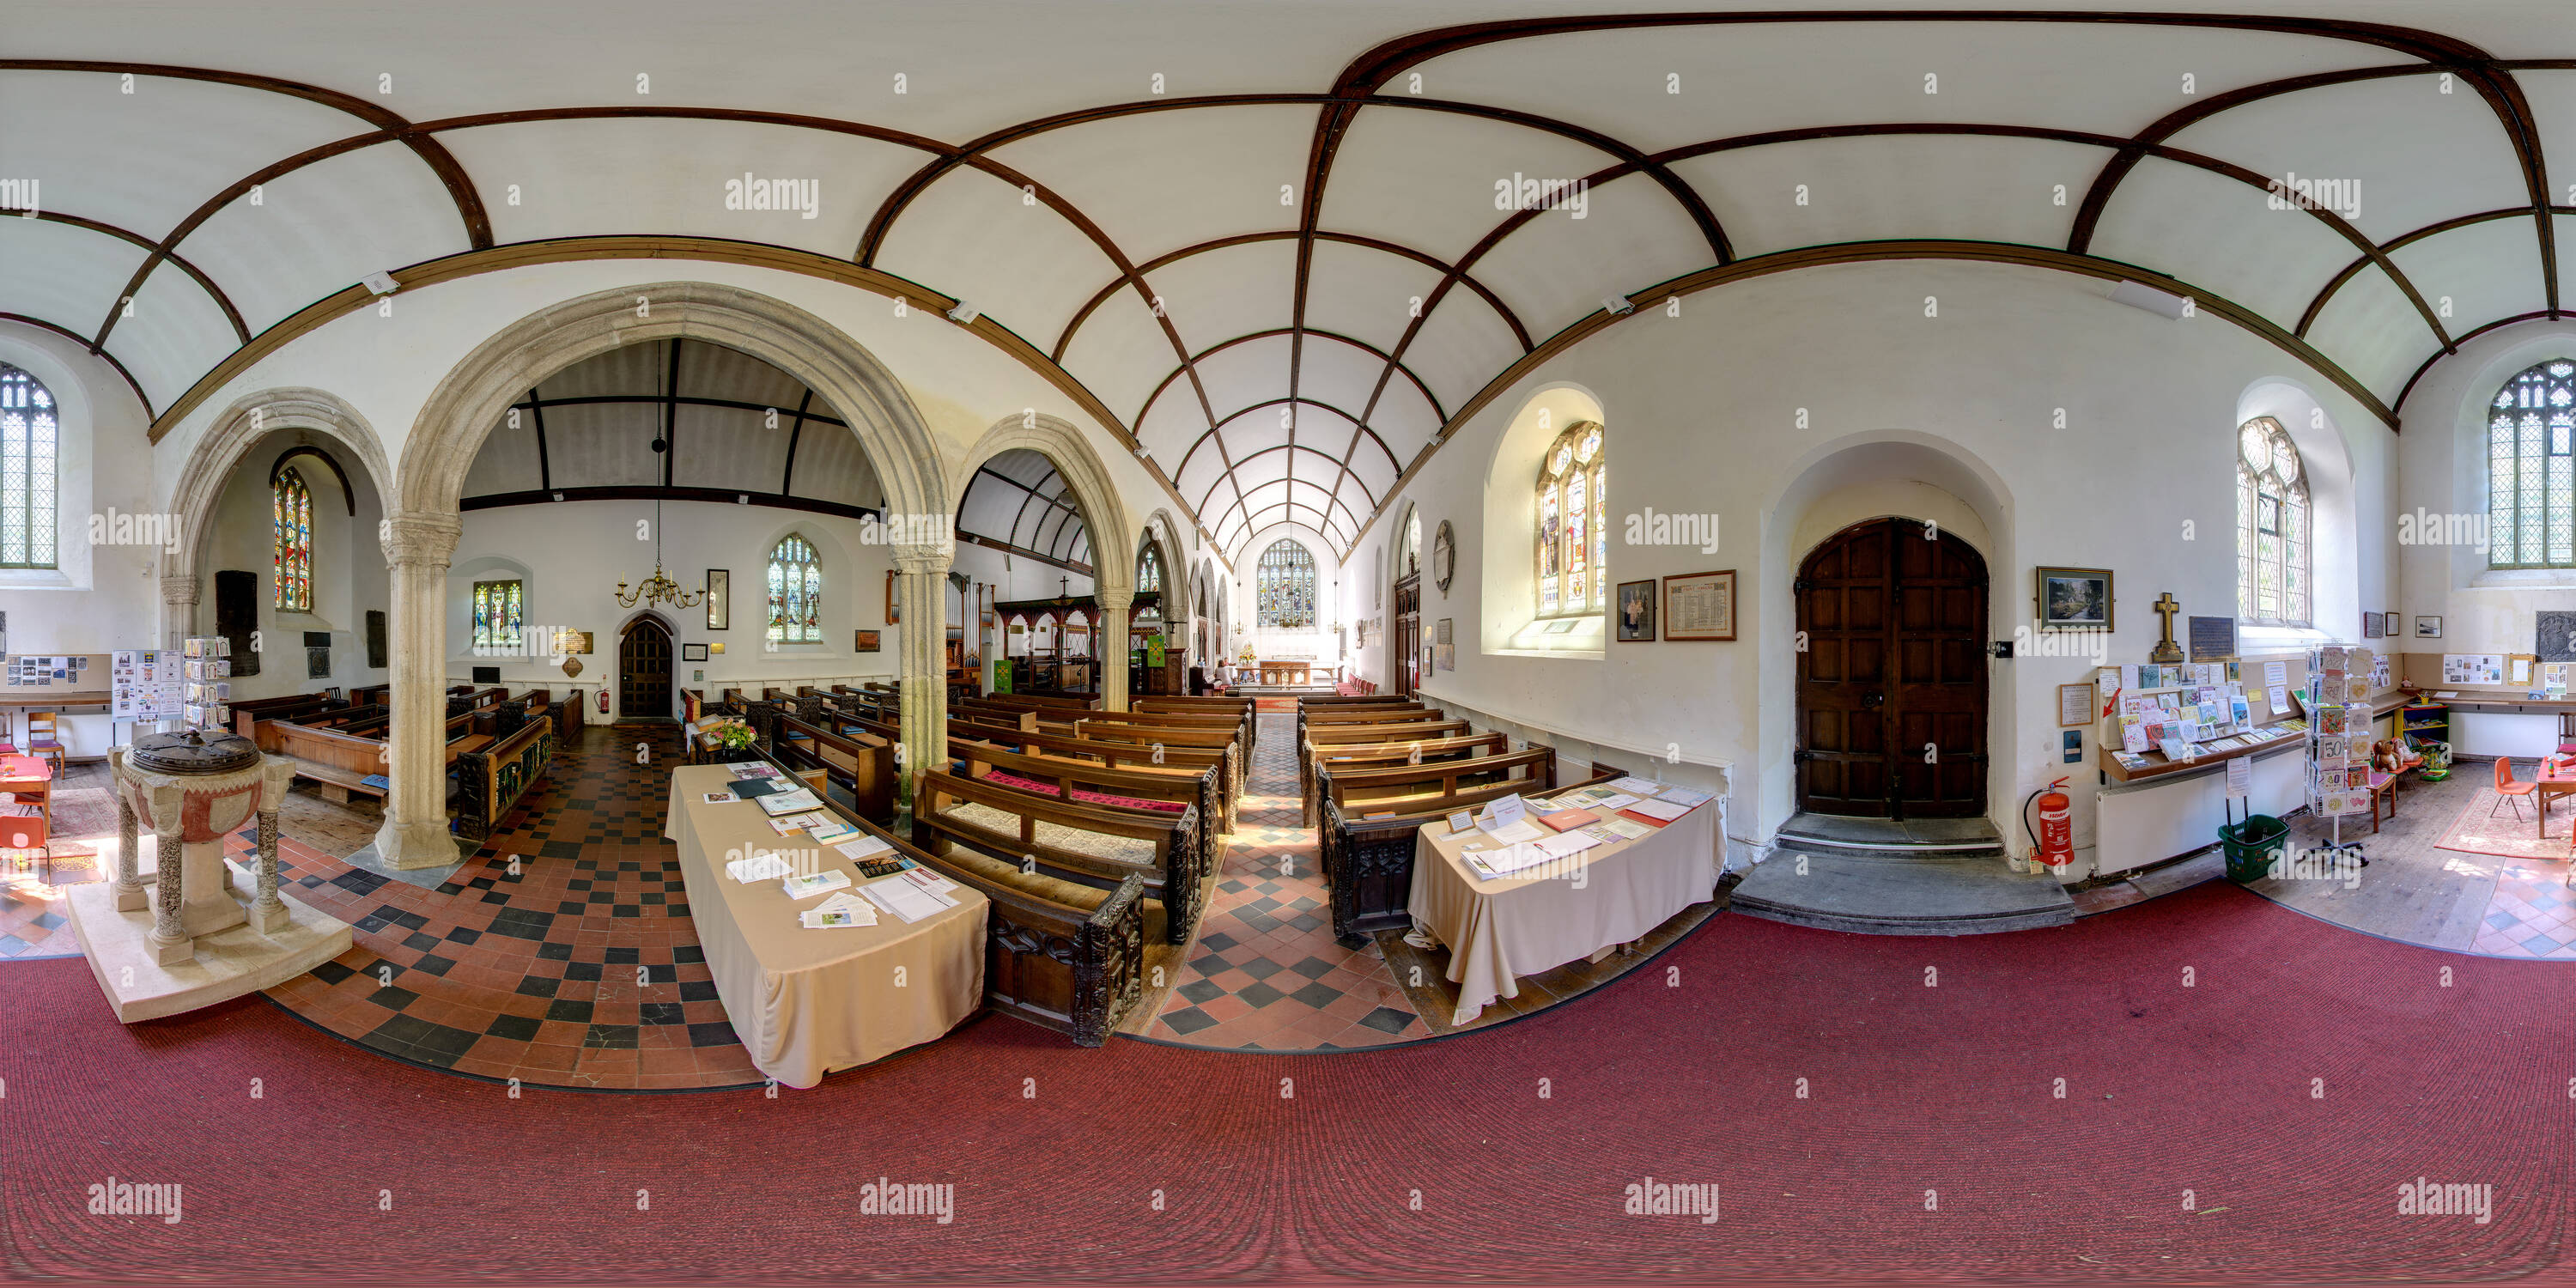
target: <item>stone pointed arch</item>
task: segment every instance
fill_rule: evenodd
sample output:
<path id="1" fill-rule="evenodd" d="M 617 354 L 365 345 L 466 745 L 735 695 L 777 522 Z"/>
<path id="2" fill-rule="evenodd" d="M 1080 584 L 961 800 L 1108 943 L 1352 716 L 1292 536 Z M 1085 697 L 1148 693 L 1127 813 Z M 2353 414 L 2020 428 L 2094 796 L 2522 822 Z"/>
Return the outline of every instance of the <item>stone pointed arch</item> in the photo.
<path id="1" fill-rule="evenodd" d="M 926 519 L 943 525 L 954 508 L 942 452 L 911 398 L 889 369 L 846 334 L 814 314 L 754 291 L 706 282 L 665 281 L 598 292 L 553 304 L 502 328 L 455 365 L 426 400 L 405 443 L 384 536 L 392 583 L 393 683 L 390 791 L 376 850 L 391 867 L 414 868 L 453 863 L 444 804 L 444 758 L 440 742 L 446 623 L 442 605 L 447 567 L 461 529 L 459 506 L 467 473 L 490 431 L 531 386 L 565 367 L 623 345 L 675 338 L 696 339 L 749 354 L 800 380 L 847 422 L 883 486 L 888 521 Z M 945 695 L 940 688 L 936 614 L 916 614 L 922 633 L 906 635 L 905 727 L 912 760 L 931 764 L 944 741 Z M 945 542 L 897 550 L 907 575 L 924 581 L 944 571 L 950 551 Z"/>
<path id="2" fill-rule="evenodd" d="M 500 330 L 457 364 L 433 391 L 415 421 L 401 459 L 400 511 L 455 513 L 472 460 L 493 426 L 536 382 L 585 358 L 630 344 L 680 337 L 701 340 L 758 357 L 803 382 L 848 422 L 883 484 L 888 514 L 947 514 L 952 497 L 938 444 L 907 392 L 887 367 L 845 333 L 810 312 L 757 292 L 705 282 L 668 281 L 597 292 L 549 306 Z"/>
<path id="3" fill-rule="evenodd" d="M 984 463 L 1007 451 L 1024 448 L 1044 455 L 1064 478 L 1090 530 L 1096 591 L 1103 594 L 1132 595 L 1135 586 L 1134 548 L 1139 535 L 1101 461 L 1081 431 L 1071 423 L 1043 412 L 1009 415 L 989 428 L 969 450 L 951 475 L 948 493 L 953 506 L 963 498 L 966 483 Z"/>
<path id="4" fill-rule="evenodd" d="M 168 557 L 163 566 L 164 644 L 176 648 L 181 636 L 194 629 L 193 612 L 202 592 L 200 563 L 220 500 L 234 470 L 257 441 L 278 430 L 301 430 L 327 438 L 357 460 L 381 506 L 392 511 L 394 474 L 379 436 L 357 408 L 335 395 L 312 387 L 284 387 L 246 394 L 225 409 L 191 448 L 169 498 L 165 512 L 178 515 L 182 528 L 178 551 Z"/>

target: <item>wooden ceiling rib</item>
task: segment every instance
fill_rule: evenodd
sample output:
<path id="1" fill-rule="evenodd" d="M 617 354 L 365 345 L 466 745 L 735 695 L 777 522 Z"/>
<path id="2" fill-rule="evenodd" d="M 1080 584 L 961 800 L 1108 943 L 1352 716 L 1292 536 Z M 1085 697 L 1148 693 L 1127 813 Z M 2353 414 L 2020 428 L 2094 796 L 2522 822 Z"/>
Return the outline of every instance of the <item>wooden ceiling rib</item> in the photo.
<path id="1" fill-rule="evenodd" d="M 1152 305 L 1146 274 L 1192 256 L 1259 241 L 1296 240 L 1288 327 L 1258 334 L 1289 338 L 1285 394 L 1258 406 L 1325 406 L 1302 394 L 1308 320 L 1317 242 L 1334 241 L 1399 256 L 1438 272 L 1439 281 L 1391 350 L 1358 345 L 1385 362 L 1332 479 L 1290 478 L 1325 494 L 1315 527 L 1330 532 L 1363 437 L 1395 457 L 1370 421 L 1397 371 L 1429 395 L 1404 355 L 1452 288 L 1463 284 L 1501 316 L 1522 352 L 1498 381 L 1595 326 L 1588 317 L 1541 343 L 1474 267 L 1537 212 L 1513 211 L 1454 263 L 1388 240 L 1324 228 L 1322 209 L 1335 155 L 1365 107 L 1458 113 L 1582 143 L 1614 159 L 1591 182 L 1643 174 L 1669 194 L 1709 246 L 1712 268 L 1674 280 L 1690 283 L 1739 263 L 1707 202 L 1671 168 L 1680 161 L 1734 148 L 1863 135 L 1954 134 L 2058 140 L 2105 148 L 2109 154 L 2078 206 L 2064 255 L 2082 261 L 2123 180 L 2151 156 L 2261 186 L 2266 178 L 2234 163 L 2171 146 L 2175 134 L 2238 107 L 2309 90 L 2440 72 L 2455 74 L 2487 102 L 2523 170 L 2530 205 L 2459 216 L 2377 243 L 2331 211 L 2312 211 L 2359 254 L 2321 288 L 2292 330 L 2238 309 L 2240 322 L 2280 341 L 2348 389 L 2360 384 L 2302 339 L 2343 284 L 2377 266 L 2419 312 L 2443 355 L 2459 343 L 2390 255 L 2407 244 L 2458 227 L 2527 215 L 2533 218 L 2547 305 L 2537 316 L 2560 317 L 2553 216 L 2576 210 L 2552 203 L 2535 118 L 2513 72 L 2576 70 L 2576 59 L 2498 60 L 2470 43 L 2426 30 L 2338 19 L 2232 14 L 1857 10 L 1587 15 L 1471 23 L 1410 34 L 1360 53 L 1324 93 L 1255 93 L 1163 98 L 1085 108 L 1022 121 L 960 144 L 834 118 L 744 110 L 682 107 L 571 107 L 476 114 L 415 123 L 363 98 L 275 77 L 171 65 L 0 58 L 0 70 L 124 73 L 208 82 L 289 96 L 350 114 L 370 128 L 263 167 L 201 204 L 159 241 L 78 216 L 43 216 L 146 248 L 145 261 L 87 338 L 50 319 L 19 318 L 73 338 L 101 357 L 123 305 L 167 259 L 216 301 L 241 346 L 157 418 L 154 437 L 217 386 L 209 382 L 349 306 L 350 287 L 253 337 L 220 284 L 176 252 L 186 237 L 253 186 L 342 154 L 389 142 L 409 148 L 447 187 L 471 249 L 413 267 L 475 273 L 510 264 L 617 253 L 618 246 L 708 247 L 713 239 L 650 237 L 568 238 L 495 259 L 489 218 L 469 176 L 435 136 L 449 130 L 532 122 L 628 118 L 712 120 L 835 132 L 919 150 L 927 159 L 874 210 L 852 259 L 860 282 L 876 290 L 874 263 L 896 222 L 941 176 L 968 167 L 1030 192 L 1099 249 L 1119 274 L 1085 302 L 1045 352 L 988 318 L 971 327 L 1069 391 L 1125 448 L 1138 449 L 1133 431 L 1061 368 L 1078 329 L 1123 285 Z M 2022 125 L 1897 123 L 1814 127 L 1711 140 L 1650 155 L 1607 133 L 1514 108 L 1383 92 L 1404 73 L 1445 55 L 1482 46 L 1608 31 L 1850 23 L 2123 25 L 2273 33 L 2349 42 L 2389 51 L 2415 62 L 2296 75 L 2199 98 L 2128 138 Z M 1074 203 L 988 155 L 999 147 L 1064 128 L 1150 112 L 1300 105 L 1317 109 L 1296 228 L 1223 237 L 1166 253 L 1140 267 Z M 1238 339 L 1191 354 L 1170 317 L 1157 318 L 1176 363 L 1138 413 L 1137 425 L 1174 380 L 1186 375 L 1206 423 L 1181 462 L 1212 441 L 1233 498 L 1213 527 L 1250 514 L 1235 455 L 1222 430 L 1241 410 L 1220 417 L 1197 364 Z M 814 271 L 798 253 L 747 243 L 714 256 Z M 1139 462 L 1205 532 L 1214 488 L 1192 507 L 1158 461 Z M 1443 429 L 1400 475 L 1395 489 L 1481 400 L 1448 414 L 1431 400 Z M 1760 258 L 1762 272 L 1811 261 L 1787 252 Z M 2078 271 L 2138 277 L 2105 260 Z"/>

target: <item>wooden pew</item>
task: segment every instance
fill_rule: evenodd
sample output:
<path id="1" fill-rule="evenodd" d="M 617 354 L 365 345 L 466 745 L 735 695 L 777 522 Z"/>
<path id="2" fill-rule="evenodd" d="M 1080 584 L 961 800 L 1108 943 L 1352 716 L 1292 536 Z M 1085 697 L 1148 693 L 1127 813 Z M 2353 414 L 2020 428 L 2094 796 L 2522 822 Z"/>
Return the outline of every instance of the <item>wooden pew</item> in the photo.
<path id="1" fill-rule="evenodd" d="M 818 768 L 852 795 L 859 815 L 890 827 L 896 818 L 896 772 L 893 739 L 869 731 L 845 733 L 828 726 L 828 717 L 809 720 L 782 713 L 774 725 L 772 750 L 776 758 L 797 768 Z"/>
<path id="2" fill-rule="evenodd" d="M 551 721 L 528 718 L 518 703 L 505 704 L 496 717 L 495 740 L 479 748 L 452 755 L 452 766 L 458 789 L 451 830 L 472 840 L 486 840 L 521 798 L 546 775 L 556 747 L 555 726 Z"/>
<path id="3" fill-rule="evenodd" d="M 984 938 L 984 1003 L 988 1008 L 1070 1036 L 1078 1046 L 1100 1047 L 1141 998 L 1145 937 L 1151 928 L 1144 878 L 1130 874 L 1110 891 L 1021 871 L 1017 864 L 958 849 L 936 854 L 908 843 L 889 828 L 827 798 L 824 809 L 864 832 L 893 844 L 896 853 L 949 880 L 977 891 L 989 901 Z M 795 767 L 772 757 L 782 771 Z"/>
<path id="4" fill-rule="evenodd" d="M 386 684 L 352 687 L 349 691 L 349 701 L 352 706 L 390 705 L 391 684 Z"/>
<path id="5" fill-rule="evenodd" d="M 1329 803 L 1342 805 L 1346 813 L 1419 813 L 1423 800 L 1507 784 L 1529 795 L 1551 795 L 1557 775 L 1556 750 L 1543 744 L 1533 744 L 1522 751 L 1469 759 L 1363 768 L 1317 768 L 1314 781 L 1318 806 Z"/>
<path id="6" fill-rule="evenodd" d="M 1300 710 L 1311 709 L 1333 709 L 1357 706 L 1419 704 L 1413 697 L 1388 694 L 1368 694 L 1364 695 L 1299 695 L 1298 702 Z"/>
<path id="7" fill-rule="evenodd" d="M 1472 735 L 1472 727 L 1464 720 L 1426 720 L 1406 723 L 1350 725 L 1327 725 L 1303 732 L 1296 745 L 1300 791 L 1311 794 L 1313 788 L 1313 761 L 1325 748 L 1428 742 Z"/>
<path id="8" fill-rule="evenodd" d="M 1168 943 L 1186 944 L 1197 919 L 1203 879 L 1193 838 L 1198 829 L 1195 807 L 1177 816 L 1153 816 L 1062 801 L 968 778 L 934 767 L 916 774 L 913 821 L 915 845 L 934 854 L 947 854 L 954 845 L 1082 885 L 1114 890 L 1131 878 L 1143 878 L 1147 895 L 1162 902 Z"/>
<path id="9" fill-rule="evenodd" d="M 315 693 L 242 700 L 228 705 L 236 733 L 256 740 L 255 726 L 260 722 L 272 720 L 294 720 L 301 717 L 329 711 L 339 706 L 326 695 Z"/>
<path id="10" fill-rule="evenodd" d="M 1365 769 L 1461 760 L 1474 757 L 1502 755 L 1510 751 L 1509 736 L 1498 731 L 1396 744 L 1333 745 L 1316 749 L 1308 767 L 1311 774 L 1321 774 L 1329 768 Z M 1319 820 L 1316 798 L 1310 782 L 1300 784 L 1305 823 L 1313 827 Z"/>
<path id="11" fill-rule="evenodd" d="M 1095 762 L 1027 754 L 987 742 L 950 740 L 950 753 L 965 777 L 1087 805 L 1147 815 L 1190 816 L 1195 820 L 1196 867 L 1204 874 L 1221 866 L 1224 844 L 1219 835 L 1215 770 L 1203 770 L 1195 776 L 1180 773 L 1121 769 Z M 992 776 L 997 772 L 1019 781 L 999 782 Z"/>
<path id="12" fill-rule="evenodd" d="M 1259 711 L 1251 698 L 1193 698 L 1155 697 L 1131 701 L 1129 714 L 1137 716 L 1172 714 L 1202 716 L 1232 714 L 1239 720 L 1247 746 L 1257 743 Z"/>
<path id="13" fill-rule="evenodd" d="M 1424 825 L 1445 826 L 1445 815 L 1520 792 L 1527 784 L 1513 781 L 1446 795 L 1415 798 L 1415 813 L 1389 814 L 1365 804 L 1348 806 L 1325 800 L 1318 835 L 1336 937 L 1348 948 L 1363 947 L 1369 931 L 1410 927 L 1409 898 L 1420 830 Z M 1624 770 L 1595 763 L 1592 775 L 1561 790 L 1598 785 L 1626 776 Z"/>
<path id="14" fill-rule="evenodd" d="M 1156 745 L 1115 740 L 1093 740 L 1024 728 L 997 713 L 986 712 L 982 721 L 952 715 L 948 728 L 951 761 L 963 758 L 962 743 L 983 743 L 1028 754 L 1095 763 L 1106 768 L 1190 778 L 1201 772 L 1213 771 L 1214 805 L 1208 812 L 1219 835 L 1234 832 L 1239 808 L 1240 774 L 1233 745 L 1202 746 Z M 899 742 L 899 722 L 876 714 L 864 703 L 847 701 L 848 695 L 811 698 L 813 714 L 799 714 L 808 723 L 840 722 L 844 727 Z M 1026 724 L 1036 724 L 1033 714 L 1021 713 Z"/>
<path id="15" fill-rule="evenodd" d="M 346 803 L 354 793 L 384 798 L 390 788 L 364 782 L 367 777 L 389 775 L 384 736 L 389 717 L 380 715 L 350 721 L 338 728 L 310 728 L 286 721 L 259 722 L 255 740 L 263 752 L 295 761 L 296 776 L 316 783 L 325 799 Z M 496 740 L 497 711 L 466 711 L 445 720 L 445 762 L 452 767 L 461 755 L 482 749 Z"/>
<path id="16" fill-rule="evenodd" d="M 1417 705 L 1386 705 L 1380 706 L 1327 708 L 1312 711 L 1300 710 L 1297 714 L 1297 736 L 1302 741 L 1308 730 L 1319 727 L 1361 724 L 1391 724 L 1443 718 L 1443 713 Z"/>
<path id="17" fill-rule="evenodd" d="M 1097 709 L 1097 700 L 1069 696 L 1037 694 L 1014 694 L 986 695 L 962 700 L 960 705 L 1024 709 L 1043 708 L 1080 711 Z"/>
<path id="18" fill-rule="evenodd" d="M 1138 719 L 1111 715 L 1087 717 L 1076 724 L 1038 721 L 1035 732 L 1092 741 L 1121 743 L 1148 748 L 1157 746 L 1229 750 L 1226 789 L 1229 799 L 1240 800 L 1254 745 L 1238 727 L 1144 723 L 1157 718 L 1150 715 Z"/>

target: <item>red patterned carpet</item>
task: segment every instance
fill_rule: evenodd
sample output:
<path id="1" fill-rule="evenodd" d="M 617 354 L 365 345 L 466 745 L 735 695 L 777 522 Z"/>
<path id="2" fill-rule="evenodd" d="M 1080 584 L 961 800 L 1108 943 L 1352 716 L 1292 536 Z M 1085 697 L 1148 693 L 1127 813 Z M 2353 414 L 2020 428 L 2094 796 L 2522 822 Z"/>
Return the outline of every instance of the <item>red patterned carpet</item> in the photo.
<path id="1" fill-rule="evenodd" d="M 150 1281 L 900 1280 L 1761 1278 L 2341 1282 L 2508 1279 L 2564 1270 L 2576 977 L 2556 965 L 2439 953 L 2356 935 L 2214 883 L 2064 929 L 1956 939 L 1856 937 L 1720 915 L 1648 968 L 1531 1019 L 1458 1039 L 1312 1058 L 1232 1054 L 1126 1041 L 1089 1051 L 1008 1019 L 983 1019 L 939 1044 L 771 1101 L 756 1090 L 645 1098 L 503 1088 L 399 1063 L 317 1031 L 262 999 L 130 1029 L 114 1024 L 80 961 L 0 962 L 0 1246 L 9 1278 Z M 183 1185 L 183 1221 L 88 1214 L 87 1187 L 110 1180 Z M 954 1220 L 861 1214 L 861 1184 L 874 1178 L 954 1186 Z M 1719 1185 L 1720 1219 L 1622 1214 L 1624 1187 L 1647 1180 Z M 2417 1180 L 2492 1187 L 2492 1217 L 2399 1214 L 2399 1185 Z"/>

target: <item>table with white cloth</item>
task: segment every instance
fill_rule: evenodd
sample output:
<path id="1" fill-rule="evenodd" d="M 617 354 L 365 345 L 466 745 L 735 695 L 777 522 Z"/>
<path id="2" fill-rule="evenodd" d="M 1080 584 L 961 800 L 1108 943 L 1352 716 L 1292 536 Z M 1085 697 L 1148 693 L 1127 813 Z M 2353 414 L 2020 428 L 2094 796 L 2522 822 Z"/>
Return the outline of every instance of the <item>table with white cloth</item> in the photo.
<path id="1" fill-rule="evenodd" d="M 1493 1000 L 1518 996 L 1517 978 L 1603 954 L 1606 950 L 1635 941 L 1692 904 L 1712 899 L 1723 864 L 1721 803 L 1713 798 L 1646 836 L 1592 847 L 1560 863 L 1543 866 L 1539 877 L 1486 879 L 1476 876 L 1460 857 L 1466 844 L 1492 850 L 1494 843 L 1475 828 L 1454 836 L 1445 820 L 1432 820 L 1419 829 L 1408 908 L 1414 924 L 1450 947 L 1447 978 L 1461 987 L 1454 1025 L 1470 1023 Z"/>
<path id="2" fill-rule="evenodd" d="M 939 1037 L 981 1008 L 988 900 L 962 884 L 948 894 L 957 904 L 911 924 L 880 908 L 876 926 L 808 930 L 799 923 L 799 912 L 822 904 L 824 895 L 791 900 L 777 879 L 738 883 L 725 872 L 725 862 L 757 853 L 821 849 L 820 870 L 843 870 L 854 892 L 869 881 L 849 859 L 801 832 L 780 836 L 754 799 L 707 804 L 706 794 L 725 792 L 740 766 L 677 767 L 671 774 L 666 825 L 686 883 L 690 913 L 721 1003 L 756 1067 L 784 1086 L 815 1086 L 824 1076 Z"/>

